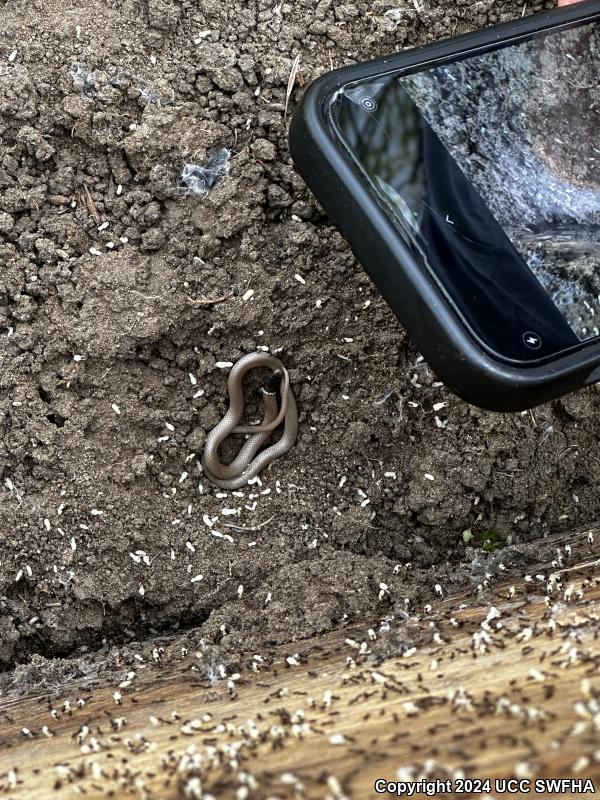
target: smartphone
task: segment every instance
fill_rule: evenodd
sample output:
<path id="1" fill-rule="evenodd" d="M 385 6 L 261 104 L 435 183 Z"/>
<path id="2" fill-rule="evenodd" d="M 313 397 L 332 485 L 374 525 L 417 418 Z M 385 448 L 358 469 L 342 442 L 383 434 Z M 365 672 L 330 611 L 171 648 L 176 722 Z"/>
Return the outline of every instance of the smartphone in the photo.
<path id="1" fill-rule="evenodd" d="M 451 389 L 471 403 L 496 411 L 523 410 L 600 380 L 600 0 L 587 1 L 323 75 L 308 88 L 290 126 L 290 148 L 295 165 L 432 368 Z"/>

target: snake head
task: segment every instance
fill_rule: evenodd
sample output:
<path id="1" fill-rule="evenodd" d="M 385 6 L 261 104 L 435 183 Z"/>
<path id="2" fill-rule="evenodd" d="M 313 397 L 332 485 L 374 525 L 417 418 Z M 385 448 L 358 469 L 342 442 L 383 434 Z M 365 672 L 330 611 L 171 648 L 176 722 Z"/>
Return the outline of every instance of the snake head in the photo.
<path id="1" fill-rule="evenodd" d="M 269 373 L 263 382 L 262 391 L 264 394 L 275 395 L 280 385 L 283 374 L 282 369 L 276 369 Z"/>

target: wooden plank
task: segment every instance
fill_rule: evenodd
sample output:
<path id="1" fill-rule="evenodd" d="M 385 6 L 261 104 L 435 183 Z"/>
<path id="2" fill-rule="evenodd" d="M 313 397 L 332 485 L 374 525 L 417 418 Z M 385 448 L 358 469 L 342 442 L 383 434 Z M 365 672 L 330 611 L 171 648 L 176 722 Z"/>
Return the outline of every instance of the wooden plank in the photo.
<path id="1" fill-rule="evenodd" d="M 587 531 L 556 538 L 554 565 L 540 563 L 531 574 L 480 589 L 481 603 L 467 595 L 438 602 L 438 607 L 369 633 L 367 624 L 276 650 L 259 669 L 210 685 L 189 669 L 140 672 L 128 687 L 100 686 L 91 690 L 88 681 L 62 687 L 54 697 L 4 699 L 0 713 L 0 797 L 13 799 L 61 797 L 216 798 L 372 798 L 375 780 L 435 779 L 532 777 L 592 779 L 600 791 L 600 655 L 598 640 L 600 611 L 599 534 Z"/>

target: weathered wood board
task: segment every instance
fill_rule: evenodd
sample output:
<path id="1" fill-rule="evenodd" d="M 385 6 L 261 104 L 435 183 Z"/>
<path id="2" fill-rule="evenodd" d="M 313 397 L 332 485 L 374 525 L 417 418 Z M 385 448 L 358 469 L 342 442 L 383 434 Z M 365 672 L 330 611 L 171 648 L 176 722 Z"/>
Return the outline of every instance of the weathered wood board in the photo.
<path id="1" fill-rule="evenodd" d="M 188 798 L 376 798 L 375 780 L 452 780 L 454 790 L 461 776 L 492 781 L 488 796 L 499 797 L 494 779 L 591 778 L 600 792 L 600 602 L 600 533 L 586 531 L 557 538 L 555 564 L 540 564 L 532 574 L 480 589 L 478 602 L 471 596 L 448 598 L 410 618 L 391 621 L 387 632 L 364 625 L 279 649 L 264 664 L 256 659 L 257 668 L 208 686 L 195 671 L 170 671 L 167 663 L 160 672 L 139 670 L 129 686 L 91 687 L 84 682 L 60 687 L 55 697 L 5 698 L 0 704 L 0 797 L 5 798 Z M 542 797 L 577 796 L 574 789 L 563 795 L 548 793 Z"/>

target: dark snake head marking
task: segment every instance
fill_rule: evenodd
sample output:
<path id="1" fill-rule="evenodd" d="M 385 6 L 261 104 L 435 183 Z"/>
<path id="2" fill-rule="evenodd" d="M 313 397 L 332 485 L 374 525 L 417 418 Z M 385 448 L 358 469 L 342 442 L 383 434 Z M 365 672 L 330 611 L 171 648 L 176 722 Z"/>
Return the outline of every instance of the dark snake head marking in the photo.
<path id="1" fill-rule="evenodd" d="M 262 390 L 263 394 L 275 395 L 280 386 L 283 375 L 282 369 L 275 369 L 265 379 L 263 383 Z"/>

